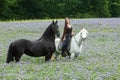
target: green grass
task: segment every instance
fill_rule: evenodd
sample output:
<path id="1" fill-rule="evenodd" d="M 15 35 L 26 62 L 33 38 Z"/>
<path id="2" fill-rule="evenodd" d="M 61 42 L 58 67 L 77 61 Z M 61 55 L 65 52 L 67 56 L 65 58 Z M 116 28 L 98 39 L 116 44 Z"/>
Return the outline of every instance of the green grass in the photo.
<path id="1" fill-rule="evenodd" d="M 30 29 L 29 26 L 26 26 L 25 28 L 13 26 L 9 26 L 5 28 L 1 26 L 0 27 L 0 80 L 119 80 L 120 78 L 120 56 L 119 51 L 120 47 L 119 43 L 116 42 L 120 40 L 119 38 L 116 38 L 116 32 L 120 32 L 120 29 L 118 25 L 117 29 L 106 27 L 106 26 L 101 28 L 96 26 L 96 28 L 89 27 L 87 26 L 89 33 L 88 38 L 84 46 L 83 52 L 80 57 L 72 60 L 65 59 L 61 57 L 60 58 L 58 61 L 53 61 L 46 63 L 44 61 L 44 57 L 40 57 L 36 58 L 30 57 L 26 55 L 23 55 L 21 59 L 20 63 L 17 63 L 13 62 L 9 64 L 5 64 L 7 52 L 9 45 L 12 41 L 19 39 L 24 38 L 32 40 L 36 40 L 37 39 L 41 36 L 43 31 L 39 29 Z M 60 32 L 62 32 L 62 28 L 60 28 Z M 80 30 L 76 30 L 76 34 L 78 31 Z"/>

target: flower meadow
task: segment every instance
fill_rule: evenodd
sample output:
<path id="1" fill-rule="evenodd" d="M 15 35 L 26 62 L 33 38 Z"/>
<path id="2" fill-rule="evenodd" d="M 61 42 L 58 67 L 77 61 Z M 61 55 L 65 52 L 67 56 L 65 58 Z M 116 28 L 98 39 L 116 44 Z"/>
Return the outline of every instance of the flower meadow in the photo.
<path id="1" fill-rule="evenodd" d="M 35 40 L 39 39 L 44 32 L 45 30 L 52 21 L 53 20 L 44 20 L 22 21 L 4 22 L 0 22 L 0 80 L 119 80 L 120 78 L 120 18 L 92 18 L 88 19 L 72 19 L 70 20 L 75 34 L 79 32 L 82 27 L 88 28 L 87 29 L 89 33 L 87 39 L 84 44 L 83 46 L 83 50 L 79 58 L 76 58 L 72 60 L 61 57 L 56 62 L 56 60 L 49 62 L 45 63 L 44 61 L 44 57 L 37 57 L 37 58 L 26 56 L 28 55 L 23 55 L 19 63 L 11 62 L 13 63 L 7 64 L 5 62 L 8 49 L 10 43 L 18 39 L 24 39 Z M 60 29 L 61 35 L 62 35 L 64 24 L 64 20 L 59 20 L 58 18 L 59 31 Z"/>

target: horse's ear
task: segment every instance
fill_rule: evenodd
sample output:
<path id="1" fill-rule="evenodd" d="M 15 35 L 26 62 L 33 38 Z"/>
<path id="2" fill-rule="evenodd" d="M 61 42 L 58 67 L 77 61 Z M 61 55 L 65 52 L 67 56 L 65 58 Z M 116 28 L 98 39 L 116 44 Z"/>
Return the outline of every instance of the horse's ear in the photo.
<path id="1" fill-rule="evenodd" d="M 54 20 L 52 22 L 54 25 Z"/>
<path id="2" fill-rule="evenodd" d="M 57 24 L 59 22 L 56 20 L 55 24 Z"/>

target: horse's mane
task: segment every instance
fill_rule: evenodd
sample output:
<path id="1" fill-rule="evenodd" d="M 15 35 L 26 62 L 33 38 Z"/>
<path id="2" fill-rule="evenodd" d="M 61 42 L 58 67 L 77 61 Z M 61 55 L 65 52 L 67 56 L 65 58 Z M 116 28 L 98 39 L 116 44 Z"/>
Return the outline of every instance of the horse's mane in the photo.
<path id="1" fill-rule="evenodd" d="M 51 23 L 47 28 L 39 40 L 42 38 L 48 39 L 46 38 L 48 38 L 53 34 L 54 34 L 51 28 L 53 24 Z"/>
<path id="2" fill-rule="evenodd" d="M 50 24 L 43 34 L 42 37 L 47 36 L 48 36 L 49 32 L 50 32 L 51 24 Z"/>
<path id="3" fill-rule="evenodd" d="M 82 31 L 78 32 L 75 36 L 74 34 L 75 37 L 79 37 L 79 36 L 81 32 Z"/>
<path id="4" fill-rule="evenodd" d="M 87 31 L 85 30 L 87 29 L 83 28 L 74 36 L 81 35 L 79 34 L 83 31 Z"/>

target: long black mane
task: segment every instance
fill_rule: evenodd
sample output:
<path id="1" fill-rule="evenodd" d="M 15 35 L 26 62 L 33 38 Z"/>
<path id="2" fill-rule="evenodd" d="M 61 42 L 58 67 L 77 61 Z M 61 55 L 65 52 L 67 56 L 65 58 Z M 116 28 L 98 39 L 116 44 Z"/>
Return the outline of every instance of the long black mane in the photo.
<path id="1" fill-rule="evenodd" d="M 42 35 L 40 39 L 39 40 L 42 38 L 52 40 L 56 41 L 55 40 L 55 34 L 54 27 L 55 29 L 57 25 L 58 27 L 57 22 L 58 21 L 54 22 L 54 20 L 47 28 L 43 34 Z M 58 33 L 58 35 L 59 35 L 59 34 Z"/>
<path id="2" fill-rule="evenodd" d="M 55 36 L 54 34 L 56 33 L 52 30 L 53 24 L 50 24 L 43 34 L 41 38 L 50 39 L 51 39 L 51 36 L 54 40 Z"/>

